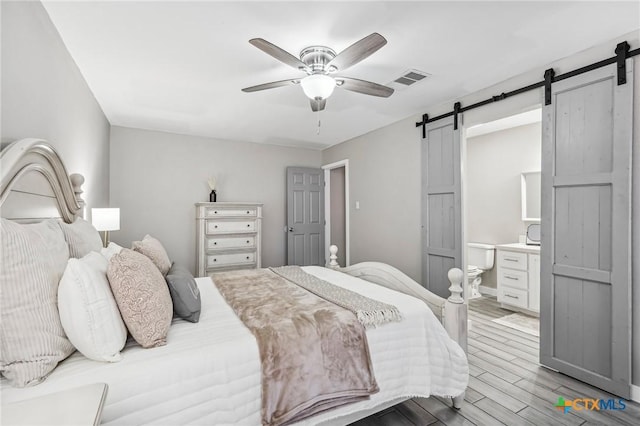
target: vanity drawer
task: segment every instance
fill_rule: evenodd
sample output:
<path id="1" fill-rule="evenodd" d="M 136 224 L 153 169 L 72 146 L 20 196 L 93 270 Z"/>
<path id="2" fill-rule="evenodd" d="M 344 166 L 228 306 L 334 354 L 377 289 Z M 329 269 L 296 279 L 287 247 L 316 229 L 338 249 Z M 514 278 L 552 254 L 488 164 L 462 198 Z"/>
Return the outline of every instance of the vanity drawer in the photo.
<path id="1" fill-rule="evenodd" d="M 501 267 L 521 270 L 526 271 L 528 267 L 527 264 L 527 253 L 508 251 L 498 250 L 497 254 L 498 260 L 498 266 Z"/>
<path id="2" fill-rule="evenodd" d="M 218 207 L 206 207 L 205 210 L 205 217 L 209 218 L 212 217 L 253 217 L 257 216 L 257 209 L 254 207 L 240 208 L 236 207 L 232 208 Z"/>
<path id="3" fill-rule="evenodd" d="M 207 255 L 206 262 L 207 268 L 213 268 L 221 266 L 231 265 L 254 264 L 256 259 L 255 252 L 250 252 L 246 253 L 217 254 L 211 254 Z"/>
<path id="4" fill-rule="evenodd" d="M 504 286 L 526 290 L 528 289 L 528 271 L 523 271 L 515 270 L 499 267 L 497 279 L 500 286 Z"/>
<path id="5" fill-rule="evenodd" d="M 498 300 L 499 302 L 523 308 L 528 308 L 527 291 L 518 289 L 504 287 L 499 289 L 498 296 Z"/>
<path id="6" fill-rule="evenodd" d="M 224 237 L 206 238 L 206 250 L 226 249 L 247 248 L 251 248 L 255 247 L 256 238 L 252 235 L 244 237 Z"/>
<path id="7" fill-rule="evenodd" d="M 208 220 L 206 223 L 206 234 L 210 234 L 208 235 L 224 232 L 254 232 L 256 229 L 256 220 L 246 221 L 216 221 Z"/>

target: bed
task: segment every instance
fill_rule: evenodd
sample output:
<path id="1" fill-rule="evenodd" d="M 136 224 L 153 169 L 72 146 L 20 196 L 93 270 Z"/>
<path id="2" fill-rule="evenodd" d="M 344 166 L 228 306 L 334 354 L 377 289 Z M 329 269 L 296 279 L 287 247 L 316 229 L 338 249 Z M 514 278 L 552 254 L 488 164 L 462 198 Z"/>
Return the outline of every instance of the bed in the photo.
<path id="1" fill-rule="evenodd" d="M 210 278 L 198 278 L 197 283 L 202 299 L 202 311 L 198 324 L 174 318 L 165 345 L 146 350 L 129 338 L 120 363 L 93 362 L 77 352 L 59 364 L 42 384 L 26 388 L 13 388 L 3 378 L 0 384 L 2 403 L 7 404 L 91 383 L 104 382 L 110 387 L 101 419 L 104 425 L 133 424 L 227 424 L 260 425 L 261 368 L 256 340 L 228 305 Z M 466 308 L 461 297 L 462 271 L 450 270 L 452 297 L 444 299 L 434 295 L 393 267 L 375 262 L 365 262 L 345 268 L 303 267 L 306 273 L 374 299 L 393 304 L 402 312 L 403 320 L 366 330 L 373 369 L 380 390 L 368 399 L 322 412 L 294 424 L 347 424 L 412 397 L 444 396 L 452 398 L 453 407 L 460 407 L 468 379 L 468 367 L 466 359 Z M 2 217 L 21 222 L 31 222 L 55 216 L 68 223 L 82 215 L 84 205 L 81 195 L 82 175 L 68 175 L 63 163 L 50 145 L 38 139 L 23 139 L 3 148 L 1 160 L 2 190 L 0 198 Z"/>

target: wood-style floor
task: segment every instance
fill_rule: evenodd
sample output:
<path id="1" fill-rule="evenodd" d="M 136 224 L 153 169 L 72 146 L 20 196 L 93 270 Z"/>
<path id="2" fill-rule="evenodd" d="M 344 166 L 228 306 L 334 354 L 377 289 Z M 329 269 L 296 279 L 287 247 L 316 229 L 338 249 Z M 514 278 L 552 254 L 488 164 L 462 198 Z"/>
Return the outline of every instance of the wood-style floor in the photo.
<path id="1" fill-rule="evenodd" d="M 452 409 L 450 400 L 436 397 L 412 399 L 357 422 L 352 426 L 473 425 L 528 425 L 532 426 L 553 425 L 629 425 L 640 426 L 640 404 L 626 402 L 626 410 L 602 411 L 572 410 L 565 414 L 554 407 L 560 396 L 566 399 L 585 398 L 604 399 L 615 398 L 610 394 L 564 375 L 538 366 L 539 339 L 535 336 L 495 323 L 490 320 L 513 313 L 500 307 L 495 298 L 480 298 L 471 301 L 469 310 L 470 326 L 468 343 L 469 349 L 470 379 L 465 398 L 465 402 L 460 410 Z"/>

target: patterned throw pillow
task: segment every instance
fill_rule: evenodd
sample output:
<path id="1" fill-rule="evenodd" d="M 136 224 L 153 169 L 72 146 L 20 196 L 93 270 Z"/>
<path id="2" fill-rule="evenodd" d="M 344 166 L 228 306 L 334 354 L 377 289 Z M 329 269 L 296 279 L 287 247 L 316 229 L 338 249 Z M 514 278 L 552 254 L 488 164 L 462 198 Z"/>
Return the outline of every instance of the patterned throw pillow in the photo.
<path id="1" fill-rule="evenodd" d="M 94 251 L 100 252 L 103 245 L 99 234 L 92 224 L 81 218 L 77 218 L 73 223 L 69 224 L 62 222 L 58 222 L 64 234 L 64 237 L 69 247 L 69 257 L 79 259 Z"/>
<path id="2" fill-rule="evenodd" d="M 0 370 L 13 386 L 21 387 L 39 384 L 55 368 L 58 363 L 73 352 L 74 348 L 65 335 L 60 319 L 56 300 L 59 281 L 68 260 L 68 249 L 62 232 L 56 220 L 49 220 L 33 225 L 22 225 L 2 218 L 0 229 L 1 256 L 0 281 Z"/>
<path id="3" fill-rule="evenodd" d="M 137 252 L 141 253 L 151 259 L 156 266 L 165 277 L 171 267 L 171 261 L 166 251 L 160 241 L 150 235 L 146 235 L 142 241 L 134 241 L 132 244 L 132 249 Z"/>
<path id="4" fill-rule="evenodd" d="M 148 257 L 129 249 L 122 249 L 119 253 L 112 256 L 107 270 L 107 274 L 112 291 L 123 319 L 129 331 L 133 337 L 142 347 L 147 348 L 165 345 L 166 339 L 173 315 L 173 307 L 171 298 L 164 278 L 158 269 Z"/>

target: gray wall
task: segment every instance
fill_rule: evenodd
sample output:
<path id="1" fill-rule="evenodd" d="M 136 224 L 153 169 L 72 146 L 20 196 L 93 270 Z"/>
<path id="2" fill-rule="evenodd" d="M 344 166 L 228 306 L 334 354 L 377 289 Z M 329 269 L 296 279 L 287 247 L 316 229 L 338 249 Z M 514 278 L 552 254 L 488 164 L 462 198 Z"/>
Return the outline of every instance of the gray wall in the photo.
<path id="1" fill-rule="evenodd" d="M 518 243 L 518 235 L 526 233 L 526 224 L 521 219 L 521 172 L 540 171 L 541 165 L 541 123 L 535 123 L 490 133 L 467 139 L 466 188 L 467 241 L 493 244 Z M 482 275 L 482 285 L 496 288 L 496 267 Z"/>
<path id="2" fill-rule="evenodd" d="M 321 151 L 241 142 L 235 142 L 113 126 L 111 133 L 111 205 L 121 209 L 121 230 L 110 234 L 113 242 L 129 247 L 132 241 L 142 238 L 147 233 L 157 237 L 165 246 L 172 260 L 195 270 L 195 202 L 208 201 L 209 190 L 207 180 L 209 176 L 217 176 L 217 201 L 263 202 L 263 267 L 280 266 L 286 263 L 286 242 L 284 230 L 286 223 L 286 166 L 321 167 Z"/>
<path id="3" fill-rule="evenodd" d="M 337 261 L 340 266 L 346 266 L 345 248 L 346 226 L 345 218 L 346 214 L 345 197 L 345 166 L 329 170 L 330 176 L 330 244 L 338 246 Z"/>
<path id="4" fill-rule="evenodd" d="M 413 118 L 402 121 L 327 149 L 323 153 L 323 163 L 327 164 L 349 158 L 350 204 L 347 209 L 350 216 L 350 263 L 354 264 L 363 261 L 382 261 L 398 268 L 416 280 L 420 280 L 420 133 L 415 129 Z M 360 210 L 355 209 L 355 201 L 360 202 Z"/>
<path id="5" fill-rule="evenodd" d="M 109 206 L 109 139 L 110 125 L 40 2 L 1 2 L 1 9 L 2 112 L 1 123 L 1 138 L 3 143 L 29 137 L 45 139 L 53 145 L 64 161 L 69 173 L 82 173 L 86 180 L 83 187 L 88 208 Z"/>

